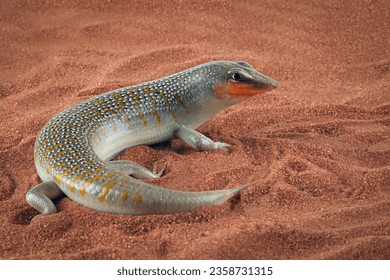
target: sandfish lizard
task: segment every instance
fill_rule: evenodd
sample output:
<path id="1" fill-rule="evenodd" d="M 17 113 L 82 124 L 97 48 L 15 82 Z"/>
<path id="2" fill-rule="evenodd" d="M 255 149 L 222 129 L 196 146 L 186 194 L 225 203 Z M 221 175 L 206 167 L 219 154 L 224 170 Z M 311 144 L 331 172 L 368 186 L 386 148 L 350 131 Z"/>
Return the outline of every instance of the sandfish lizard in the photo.
<path id="1" fill-rule="evenodd" d="M 199 150 L 226 149 L 230 144 L 213 141 L 195 130 L 200 125 L 222 110 L 244 99 L 277 88 L 278 82 L 258 72 L 246 62 L 212 61 L 156 80 L 113 90 L 94 97 L 70 107 L 53 118 L 44 126 L 36 140 L 34 150 L 34 162 L 42 183 L 31 188 L 26 195 L 27 202 L 44 216 L 58 211 L 52 200 L 64 194 L 77 203 L 96 210 L 112 213 L 134 215 L 176 213 L 193 209 L 206 205 L 219 205 L 247 187 L 246 185 L 230 189 L 196 192 L 179 191 L 153 185 L 138 179 L 158 178 L 163 171 L 150 170 L 131 161 L 111 159 L 128 147 L 143 144 L 151 144 L 177 137 L 193 148 Z"/>

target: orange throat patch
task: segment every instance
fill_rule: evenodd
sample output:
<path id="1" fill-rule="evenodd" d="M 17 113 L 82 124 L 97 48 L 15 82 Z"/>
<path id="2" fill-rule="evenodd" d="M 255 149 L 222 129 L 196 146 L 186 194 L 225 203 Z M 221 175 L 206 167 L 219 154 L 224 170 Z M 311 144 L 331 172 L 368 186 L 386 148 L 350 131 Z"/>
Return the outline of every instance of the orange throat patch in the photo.
<path id="1" fill-rule="evenodd" d="M 229 81 L 228 82 L 219 84 L 214 88 L 214 96 L 221 100 L 226 99 L 226 97 L 231 99 L 235 99 L 239 101 L 244 100 L 254 95 L 261 94 L 271 90 L 270 86 L 264 86 L 260 87 L 250 84 L 241 83 Z"/>
<path id="2" fill-rule="evenodd" d="M 227 82 L 218 84 L 214 89 L 214 94 L 217 99 L 223 100 L 227 97 L 231 99 L 234 99 L 239 101 L 244 100 L 254 95 L 261 94 L 270 91 L 270 88 L 266 86 L 262 87 L 258 87 L 251 84 L 240 83 L 238 82 L 229 81 Z"/>

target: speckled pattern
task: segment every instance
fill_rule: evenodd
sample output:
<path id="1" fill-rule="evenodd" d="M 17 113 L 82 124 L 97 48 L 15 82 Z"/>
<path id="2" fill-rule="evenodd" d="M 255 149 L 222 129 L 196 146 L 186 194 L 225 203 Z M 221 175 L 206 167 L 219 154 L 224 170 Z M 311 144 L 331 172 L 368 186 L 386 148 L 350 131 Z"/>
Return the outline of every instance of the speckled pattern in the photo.
<path id="1" fill-rule="evenodd" d="M 129 214 L 170 213 L 185 211 L 205 205 L 220 204 L 247 186 L 243 186 L 231 189 L 205 192 L 185 192 L 175 191 L 145 183 L 128 176 L 137 170 L 141 178 L 156 178 L 162 174 L 150 171 L 132 162 L 112 164 L 108 161 L 125 148 L 141 144 L 150 144 L 166 140 L 176 136 L 195 148 L 202 149 L 224 148 L 227 144 L 212 141 L 194 130 L 198 126 L 223 109 L 237 102 L 240 98 L 270 90 L 278 86 L 275 81 L 259 73 L 245 62 L 227 62 L 218 61 L 203 64 L 167 77 L 137 85 L 114 90 L 95 97 L 73 106 L 57 115 L 47 123 L 36 140 L 34 157 L 37 170 L 43 182 L 40 186 L 32 189 L 27 193 L 27 202 L 44 214 L 54 213 L 56 209 L 50 200 L 62 193 L 52 190 L 57 187 L 70 198 L 85 206 L 107 212 Z"/>

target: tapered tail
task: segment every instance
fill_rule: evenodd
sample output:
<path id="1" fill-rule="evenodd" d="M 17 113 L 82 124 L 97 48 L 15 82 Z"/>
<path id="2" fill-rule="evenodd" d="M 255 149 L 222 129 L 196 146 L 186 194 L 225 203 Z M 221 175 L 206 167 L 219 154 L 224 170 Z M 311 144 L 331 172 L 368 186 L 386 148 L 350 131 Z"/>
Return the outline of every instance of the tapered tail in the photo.
<path id="1" fill-rule="evenodd" d="M 226 190 L 219 190 L 213 191 L 203 192 L 205 201 L 209 200 L 210 198 L 208 205 L 221 205 L 241 191 L 249 187 L 251 185 L 248 184 L 234 188 Z M 216 192 L 215 193 L 215 194 L 212 193 Z"/>
<path id="2" fill-rule="evenodd" d="M 241 191 L 249 187 L 249 184 L 226 190 L 219 190 L 196 192 L 190 192 L 178 191 L 147 184 L 149 185 L 142 188 L 142 190 L 148 190 L 148 195 L 144 194 L 140 190 L 140 194 L 143 198 L 140 203 L 136 203 L 132 202 L 125 214 L 137 215 L 152 214 L 169 214 L 182 212 L 192 210 L 203 206 L 212 205 L 221 205 Z"/>

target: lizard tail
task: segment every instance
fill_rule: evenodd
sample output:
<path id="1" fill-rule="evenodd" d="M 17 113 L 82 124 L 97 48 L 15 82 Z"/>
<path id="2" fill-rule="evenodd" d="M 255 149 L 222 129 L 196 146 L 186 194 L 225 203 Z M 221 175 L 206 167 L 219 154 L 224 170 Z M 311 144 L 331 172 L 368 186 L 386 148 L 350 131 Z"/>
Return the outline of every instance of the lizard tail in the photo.
<path id="1" fill-rule="evenodd" d="M 144 187 L 143 190 L 152 187 L 154 190 L 143 200 L 138 203 L 132 203 L 130 206 L 132 210 L 138 212 L 137 214 L 166 214 L 183 212 L 195 209 L 203 206 L 212 205 L 221 205 L 241 191 L 249 187 L 250 184 L 224 190 L 219 190 L 196 192 L 187 192 L 168 189 L 151 185 Z"/>
<path id="2" fill-rule="evenodd" d="M 220 190 L 193 192 L 179 191 L 161 187 L 132 179 L 121 191 L 121 195 L 116 195 L 118 198 L 126 194 L 126 200 L 115 203 L 110 203 L 109 196 L 104 203 L 97 202 L 85 206 L 107 212 L 122 214 L 138 215 L 155 214 L 169 214 L 183 212 L 209 205 L 221 205 L 241 191 L 249 187 L 250 184 L 224 190 Z"/>

